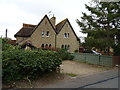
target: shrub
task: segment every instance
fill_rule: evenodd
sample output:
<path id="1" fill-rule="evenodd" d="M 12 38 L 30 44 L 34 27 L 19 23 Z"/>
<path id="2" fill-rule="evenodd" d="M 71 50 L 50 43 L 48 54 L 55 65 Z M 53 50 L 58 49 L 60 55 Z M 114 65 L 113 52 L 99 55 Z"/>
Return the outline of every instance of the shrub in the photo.
<path id="1" fill-rule="evenodd" d="M 19 49 L 19 47 L 18 46 L 14 46 L 10 44 L 5 43 L 9 40 L 5 38 L 0 38 L 0 39 L 2 42 L 2 51 L 8 50 Z"/>
<path id="2" fill-rule="evenodd" d="M 63 60 L 71 60 L 75 57 L 72 55 L 68 52 L 67 53 L 67 49 L 60 49 L 58 52 L 60 56 L 62 59 Z"/>
<path id="3" fill-rule="evenodd" d="M 57 52 L 53 51 L 42 51 L 44 50 L 37 51 L 21 50 L 12 50 L 6 51 L 8 50 L 4 51 L 3 50 L 2 59 L 2 77 L 3 81 L 8 81 L 8 82 L 12 80 L 16 80 L 23 79 L 27 77 L 30 79 L 34 79 L 37 75 L 40 75 L 44 73 L 50 72 L 54 70 L 56 70 L 56 69 L 61 63 L 61 59 L 58 54 Z"/>
<path id="4" fill-rule="evenodd" d="M 114 50 L 114 56 L 120 56 L 120 44 L 115 45 L 113 46 Z"/>

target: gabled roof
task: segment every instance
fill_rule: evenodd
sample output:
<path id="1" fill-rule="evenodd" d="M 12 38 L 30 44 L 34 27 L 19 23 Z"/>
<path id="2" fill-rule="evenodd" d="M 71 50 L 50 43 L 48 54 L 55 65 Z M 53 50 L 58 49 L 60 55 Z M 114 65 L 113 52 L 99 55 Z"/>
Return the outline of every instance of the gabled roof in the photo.
<path id="1" fill-rule="evenodd" d="M 56 25 L 56 30 L 57 34 L 60 32 L 67 20 L 67 18 L 65 19 Z"/>
<path id="2" fill-rule="evenodd" d="M 23 27 L 13 36 L 18 37 L 30 37 L 32 34 L 36 29 L 37 27 L 38 29 L 38 27 L 45 18 L 47 18 L 48 21 L 52 27 L 56 34 L 56 31 L 49 19 L 47 15 L 45 15 L 42 20 L 38 23 L 38 25 L 27 24 L 23 24 Z"/>
<path id="3" fill-rule="evenodd" d="M 79 39 L 73 29 L 68 19 L 67 18 L 62 21 L 55 26 L 55 29 L 53 26 L 50 20 L 47 15 L 45 15 L 42 20 L 38 23 L 38 25 L 27 24 L 23 24 L 23 27 L 13 36 L 18 37 L 30 37 L 34 31 L 35 31 L 45 18 L 47 18 L 48 21 L 52 27 L 56 34 L 58 34 L 62 29 L 66 23 L 67 22 L 68 22 L 74 34 L 78 40 L 79 40 Z"/>
<path id="4" fill-rule="evenodd" d="M 60 32 L 66 23 L 67 21 L 70 26 L 73 32 L 77 39 L 78 40 L 80 40 L 77 36 L 75 32 L 68 19 L 67 18 L 65 19 L 56 25 L 56 30 L 57 34 Z"/>
<path id="5" fill-rule="evenodd" d="M 32 32 L 33 34 L 34 28 L 35 27 L 23 27 L 13 36 L 18 37 L 27 37 L 31 36 Z"/>
<path id="6" fill-rule="evenodd" d="M 56 31 L 51 22 L 47 15 L 46 14 L 43 18 L 38 24 L 35 28 L 33 32 L 36 30 L 36 29 L 41 23 L 46 17 L 48 21 L 52 27 L 55 32 L 56 32 Z"/>

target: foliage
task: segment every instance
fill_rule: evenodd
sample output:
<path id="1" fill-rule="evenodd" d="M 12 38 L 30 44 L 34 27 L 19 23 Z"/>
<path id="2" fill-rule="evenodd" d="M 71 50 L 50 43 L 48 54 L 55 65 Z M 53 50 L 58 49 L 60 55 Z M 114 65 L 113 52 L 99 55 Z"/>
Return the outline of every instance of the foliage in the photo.
<path id="1" fill-rule="evenodd" d="M 114 50 L 114 56 L 120 56 L 120 44 L 115 45 L 113 46 Z"/>
<path id="2" fill-rule="evenodd" d="M 114 37 L 116 36 L 116 41 L 117 39 L 119 43 L 120 41 L 120 13 L 119 15 L 120 9 L 120 1 L 118 2 L 95 2 L 92 6 L 92 2 L 90 6 L 86 5 L 85 4 L 86 9 L 90 12 L 90 14 L 82 13 L 84 15 L 81 17 L 81 21 L 77 19 L 78 20 L 76 20 L 78 24 L 82 30 L 83 33 L 88 33 L 88 36 L 85 41 L 87 48 L 90 47 L 88 48 L 94 47 L 102 49 L 106 49 L 104 48 L 108 47 L 108 54 L 109 52 L 109 48 L 113 45 L 115 41 Z"/>
<path id="3" fill-rule="evenodd" d="M 26 78 L 33 79 L 38 75 L 56 70 L 56 69 L 61 63 L 61 59 L 58 54 L 57 52 L 53 51 L 42 51 L 44 50 L 37 51 L 21 50 L 5 50 L 7 51 L 3 51 L 2 58 L 2 77 L 3 81 L 8 81 L 8 82 L 12 80 L 17 80 Z"/>
<path id="4" fill-rule="evenodd" d="M 73 52 L 77 53 L 80 51 L 76 50 Z"/>
<path id="5" fill-rule="evenodd" d="M 6 42 L 9 40 L 5 38 L 1 38 L 2 42 L 2 51 L 7 50 L 19 49 L 19 47 L 18 46 L 14 46 L 10 44 L 6 44 Z"/>
<path id="6" fill-rule="evenodd" d="M 68 75 L 72 77 L 76 77 L 78 75 L 74 73 L 66 73 L 66 75 Z"/>
<path id="7" fill-rule="evenodd" d="M 58 49 L 59 56 L 60 56 L 62 60 L 71 60 L 75 57 L 74 56 L 70 54 L 67 50 L 68 49 L 60 49 L 59 51 Z"/>

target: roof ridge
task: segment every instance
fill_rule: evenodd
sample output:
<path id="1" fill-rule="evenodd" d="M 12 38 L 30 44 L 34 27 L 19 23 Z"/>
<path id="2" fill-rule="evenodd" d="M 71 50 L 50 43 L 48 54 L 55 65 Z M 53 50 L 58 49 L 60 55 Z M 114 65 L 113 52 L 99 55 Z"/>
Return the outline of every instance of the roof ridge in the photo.
<path id="1" fill-rule="evenodd" d="M 66 19 L 64 19 L 57 24 L 54 26 L 56 26 L 64 21 L 68 19 L 67 17 Z"/>
<path id="2" fill-rule="evenodd" d="M 65 19 L 60 22 L 55 26 L 56 28 L 57 35 L 59 33 L 68 19 L 67 17 L 66 19 Z"/>

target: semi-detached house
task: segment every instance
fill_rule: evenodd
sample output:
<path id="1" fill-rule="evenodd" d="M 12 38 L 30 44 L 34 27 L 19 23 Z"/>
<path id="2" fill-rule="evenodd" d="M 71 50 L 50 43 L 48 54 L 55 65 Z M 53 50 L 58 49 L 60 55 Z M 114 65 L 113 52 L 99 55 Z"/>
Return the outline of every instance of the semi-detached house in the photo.
<path id="1" fill-rule="evenodd" d="M 14 35 L 16 39 L 16 43 L 19 45 L 23 45 L 24 43 L 29 42 L 34 46 L 37 48 L 51 47 L 52 48 L 67 48 L 71 53 L 75 51 L 75 50 L 79 50 L 80 39 L 78 38 L 71 25 L 68 19 L 67 18 L 60 22 L 56 25 L 55 22 L 56 24 L 56 17 L 53 16 L 50 20 L 46 14 L 41 21 L 36 25 L 28 24 L 23 23 L 23 27 Z"/>

